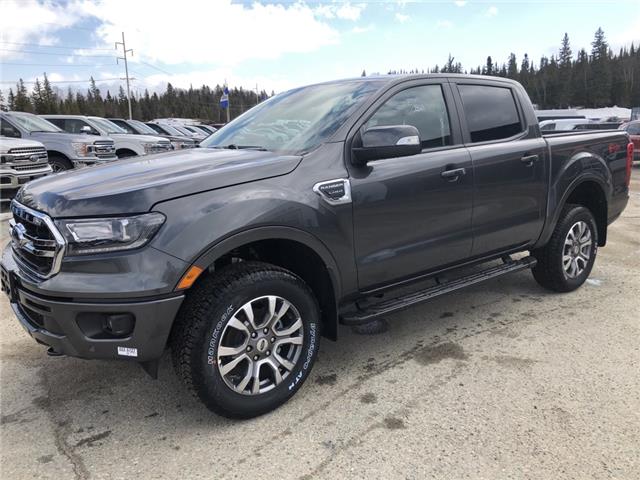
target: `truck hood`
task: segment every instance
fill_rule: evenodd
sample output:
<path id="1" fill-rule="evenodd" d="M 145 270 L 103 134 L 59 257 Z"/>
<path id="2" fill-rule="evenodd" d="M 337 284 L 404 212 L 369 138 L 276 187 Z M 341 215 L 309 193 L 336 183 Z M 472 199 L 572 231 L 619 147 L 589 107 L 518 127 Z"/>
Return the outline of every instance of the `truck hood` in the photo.
<path id="1" fill-rule="evenodd" d="M 109 135 L 116 141 L 132 141 L 138 143 L 166 143 L 167 139 L 160 136 L 144 135 L 137 135 L 125 133 L 117 133 Z"/>
<path id="2" fill-rule="evenodd" d="M 12 149 L 17 148 L 33 148 L 38 147 L 43 148 L 43 144 L 40 142 L 18 138 L 14 138 L 10 137 L 0 136 L 0 153 L 5 153 Z"/>
<path id="3" fill-rule="evenodd" d="M 48 140 L 55 141 L 61 140 L 64 142 L 70 142 L 87 143 L 92 144 L 96 141 L 104 141 L 113 142 L 112 138 L 106 136 L 102 136 L 82 134 L 76 134 L 62 131 L 60 132 L 36 132 L 30 133 L 30 136 L 37 139 L 42 142 L 47 142 Z"/>
<path id="4" fill-rule="evenodd" d="M 286 174 L 294 170 L 301 160 L 301 156 L 281 155 L 266 151 L 196 148 L 117 161 L 105 165 L 90 167 L 58 174 L 30 182 L 21 189 L 16 196 L 16 200 L 26 206 L 47 213 L 53 218 L 117 215 L 147 212 L 157 203 L 174 198 Z"/>

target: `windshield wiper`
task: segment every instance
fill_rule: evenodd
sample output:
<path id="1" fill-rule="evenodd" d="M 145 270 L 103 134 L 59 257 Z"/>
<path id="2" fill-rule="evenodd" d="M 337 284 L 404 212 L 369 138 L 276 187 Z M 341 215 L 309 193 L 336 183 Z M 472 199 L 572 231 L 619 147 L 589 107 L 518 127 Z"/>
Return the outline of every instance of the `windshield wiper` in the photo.
<path id="1" fill-rule="evenodd" d="M 231 149 L 250 149 L 262 151 L 267 151 L 266 147 L 260 146 L 246 145 L 228 144 L 230 145 L 218 146 L 214 147 L 216 148 Z"/>

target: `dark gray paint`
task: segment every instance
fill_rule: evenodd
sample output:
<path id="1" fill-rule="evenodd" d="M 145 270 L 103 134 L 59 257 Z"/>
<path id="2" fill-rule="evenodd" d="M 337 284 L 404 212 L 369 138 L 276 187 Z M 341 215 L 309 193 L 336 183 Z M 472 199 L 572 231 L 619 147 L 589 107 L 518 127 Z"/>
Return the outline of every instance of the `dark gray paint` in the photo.
<path id="1" fill-rule="evenodd" d="M 101 299 L 110 302 L 171 295 L 177 283 L 190 264 L 206 267 L 235 248 L 262 239 L 289 239 L 305 245 L 318 254 L 328 268 L 338 304 L 357 298 L 367 291 L 384 289 L 462 263 L 546 243 L 568 194 L 585 179 L 600 184 L 607 199 L 609 221 L 620 214 L 629 196 L 624 182 L 627 135 L 623 132 L 590 132 L 541 137 L 530 101 L 517 83 L 501 79 L 428 75 L 416 77 L 381 77 L 379 90 L 325 143 L 302 158 L 257 151 L 196 149 L 122 161 L 113 165 L 64 174 L 25 186 L 18 200 L 53 217 L 103 216 L 158 211 L 168 218 L 149 246 L 136 251 L 92 257 L 65 259 L 61 273 L 41 283 L 29 280 L 17 272 L 24 287 L 38 295 L 76 299 Z M 380 160 L 361 167 L 350 163 L 351 147 L 361 125 L 391 94 L 408 87 L 440 81 L 449 107 L 451 131 L 455 145 L 410 157 Z M 524 124 L 522 135 L 508 140 L 470 145 L 455 82 L 491 83 L 511 87 L 518 100 Z M 349 177 L 352 186 L 353 204 L 331 205 L 312 190 L 316 182 Z M 442 171 L 464 167 L 466 173 L 453 183 L 441 178 Z M 539 155 L 532 167 L 523 164 L 521 156 Z M 157 321 L 170 326 L 174 316 L 162 313 Z M 619 150 L 609 154 L 612 144 Z"/>

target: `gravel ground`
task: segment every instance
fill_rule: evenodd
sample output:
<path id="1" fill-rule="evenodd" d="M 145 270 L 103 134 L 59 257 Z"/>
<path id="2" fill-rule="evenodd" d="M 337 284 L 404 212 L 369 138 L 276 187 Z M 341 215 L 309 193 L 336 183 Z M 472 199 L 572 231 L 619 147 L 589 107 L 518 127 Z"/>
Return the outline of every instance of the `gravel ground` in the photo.
<path id="1" fill-rule="evenodd" d="M 611 226 L 608 245 L 600 251 L 590 279 L 579 291 L 564 295 L 546 293 L 526 271 L 490 281 L 389 317 L 389 329 L 385 334 L 362 336 L 342 327 L 339 343 L 324 341 L 313 374 L 293 400 L 275 412 L 251 421 L 235 422 L 215 416 L 184 392 L 165 357 L 158 382 L 150 379 L 137 365 L 123 362 L 83 361 L 70 358 L 50 358 L 17 324 L 5 298 L 0 299 L 1 479 L 49 478 L 53 479 L 258 478 L 299 479 L 303 478 L 516 479 L 639 479 L 640 473 L 640 167 L 636 163 L 631 201 L 622 218 Z M 8 225 L 2 221 L 3 239 Z"/>

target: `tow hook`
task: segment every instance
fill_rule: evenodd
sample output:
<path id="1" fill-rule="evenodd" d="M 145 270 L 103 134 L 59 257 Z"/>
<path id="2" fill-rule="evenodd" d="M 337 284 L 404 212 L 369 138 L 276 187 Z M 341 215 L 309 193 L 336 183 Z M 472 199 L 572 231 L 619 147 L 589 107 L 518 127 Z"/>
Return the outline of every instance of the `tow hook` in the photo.
<path id="1" fill-rule="evenodd" d="M 53 347 L 49 347 L 47 350 L 47 355 L 51 357 L 59 357 L 64 355 L 65 354 L 55 351 Z"/>

